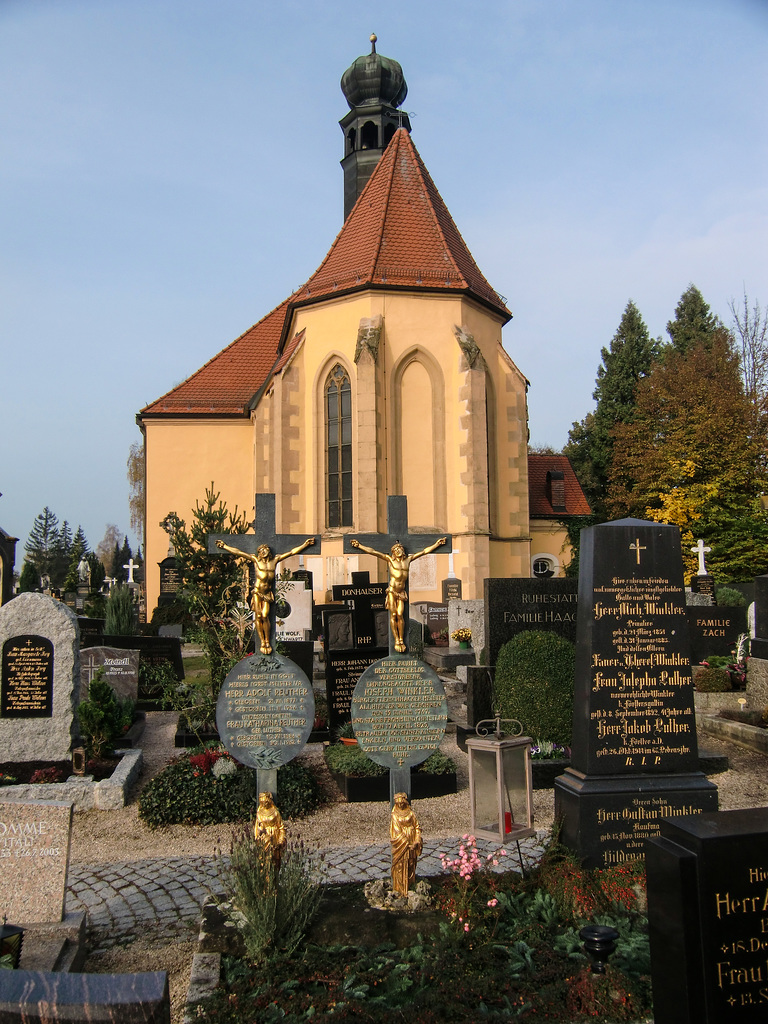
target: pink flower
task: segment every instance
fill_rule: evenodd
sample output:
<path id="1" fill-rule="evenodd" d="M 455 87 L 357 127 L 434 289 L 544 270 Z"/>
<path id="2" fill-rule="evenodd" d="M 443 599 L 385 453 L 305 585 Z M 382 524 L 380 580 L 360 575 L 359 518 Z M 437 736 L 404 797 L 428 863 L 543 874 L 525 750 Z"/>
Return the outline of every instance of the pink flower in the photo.
<path id="1" fill-rule="evenodd" d="M 490 900 L 489 900 L 487 904 L 488 907 L 496 907 L 498 904 L 498 899 L 494 898 Z"/>
<path id="2" fill-rule="evenodd" d="M 470 930 L 470 926 L 469 923 L 465 923 L 464 926 L 464 931 L 467 932 Z"/>

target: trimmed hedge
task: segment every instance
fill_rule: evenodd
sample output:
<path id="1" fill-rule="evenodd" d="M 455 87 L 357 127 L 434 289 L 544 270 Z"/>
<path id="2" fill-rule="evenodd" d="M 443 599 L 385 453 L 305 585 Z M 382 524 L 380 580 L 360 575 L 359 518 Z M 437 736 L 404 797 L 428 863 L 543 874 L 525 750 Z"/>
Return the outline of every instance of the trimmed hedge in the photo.
<path id="1" fill-rule="evenodd" d="M 353 777 L 375 777 L 387 774 L 388 769 L 371 760 L 357 745 L 332 744 L 325 748 L 324 755 L 330 771 Z M 454 773 L 456 769 L 455 763 L 438 749 L 420 764 L 414 767 L 414 771 L 437 775 Z"/>
<path id="2" fill-rule="evenodd" d="M 553 632 L 543 631 L 525 631 L 503 645 L 498 655 L 495 678 L 495 695 L 503 718 L 515 718 L 522 723 L 523 733 L 537 740 L 546 740 L 566 746 L 571 744 L 573 714 L 575 646 L 571 642 Z"/>
<path id="3" fill-rule="evenodd" d="M 695 689 L 700 692 L 727 692 L 732 690 L 732 683 L 730 673 L 724 668 L 710 666 L 697 671 L 694 678 Z"/>
<path id="4" fill-rule="evenodd" d="M 214 772 L 213 767 L 220 756 L 218 752 L 207 747 L 206 751 L 189 754 L 172 762 L 152 779 L 139 796 L 138 816 L 152 828 L 176 824 L 204 825 L 254 819 L 258 805 L 257 771 L 234 762 L 235 770 L 227 774 Z M 278 770 L 278 791 L 274 800 L 284 818 L 300 817 L 310 814 L 320 805 L 320 793 L 316 780 L 308 768 L 290 761 Z"/>

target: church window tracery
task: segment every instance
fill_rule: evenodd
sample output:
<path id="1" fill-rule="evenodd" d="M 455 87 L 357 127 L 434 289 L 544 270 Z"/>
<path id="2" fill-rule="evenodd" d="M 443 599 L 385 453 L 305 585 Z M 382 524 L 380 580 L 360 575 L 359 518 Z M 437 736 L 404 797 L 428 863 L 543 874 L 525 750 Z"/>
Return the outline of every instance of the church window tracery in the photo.
<path id="1" fill-rule="evenodd" d="M 329 528 L 353 525 L 352 510 L 352 411 L 350 378 L 342 365 L 337 363 L 330 372 L 326 380 L 325 389 L 326 491 L 326 523 Z"/>

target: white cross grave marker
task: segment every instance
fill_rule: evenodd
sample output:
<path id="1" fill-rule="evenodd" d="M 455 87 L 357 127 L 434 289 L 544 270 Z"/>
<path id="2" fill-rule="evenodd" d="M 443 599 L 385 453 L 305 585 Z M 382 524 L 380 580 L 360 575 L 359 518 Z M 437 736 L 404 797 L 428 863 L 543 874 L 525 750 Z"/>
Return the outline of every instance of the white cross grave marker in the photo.
<path id="1" fill-rule="evenodd" d="M 135 563 L 132 557 L 131 557 L 128 562 L 121 567 L 128 570 L 128 584 L 134 584 L 133 570 L 140 567 L 139 563 Z"/>
<path id="2" fill-rule="evenodd" d="M 704 545 L 703 539 L 699 538 L 696 546 L 691 548 L 691 552 L 698 555 L 699 565 L 697 575 L 707 575 L 704 557 L 705 553 L 711 552 L 711 548 Z"/>

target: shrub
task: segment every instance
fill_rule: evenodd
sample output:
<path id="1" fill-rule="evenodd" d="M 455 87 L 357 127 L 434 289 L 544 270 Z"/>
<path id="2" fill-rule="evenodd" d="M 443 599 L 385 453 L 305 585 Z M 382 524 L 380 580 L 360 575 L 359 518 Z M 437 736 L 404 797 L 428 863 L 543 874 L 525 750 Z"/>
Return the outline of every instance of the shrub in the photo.
<path id="1" fill-rule="evenodd" d="M 348 746 L 340 743 L 328 745 L 323 753 L 330 771 L 353 777 L 368 777 L 385 775 L 389 769 L 371 760 L 358 746 Z M 453 773 L 456 769 L 454 762 L 437 749 L 414 770 L 436 775 Z"/>
<path id="2" fill-rule="evenodd" d="M 726 692 L 732 690 L 732 684 L 729 672 L 725 668 L 711 667 L 706 667 L 697 672 L 694 681 L 696 690 L 700 692 Z"/>
<path id="3" fill-rule="evenodd" d="M 77 711 L 81 734 L 88 756 L 99 758 L 115 745 L 130 727 L 133 721 L 134 703 L 130 698 L 119 699 L 112 688 L 106 681 L 103 668 L 99 668 L 94 674 L 89 689 L 88 699 L 79 704 Z"/>
<path id="4" fill-rule="evenodd" d="M 120 585 L 113 587 L 106 602 L 104 631 L 105 635 L 133 635 L 135 631 L 135 615 L 133 598 L 130 589 L 126 586 Z"/>
<path id="5" fill-rule="evenodd" d="M 64 771 L 56 766 L 51 766 L 46 768 L 38 769 L 33 773 L 30 779 L 30 783 L 34 784 L 58 783 L 64 780 Z"/>
<path id="6" fill-rule="evenodd" d="M 739 591 L 733 588 L 726 586 L 716 586 L 716 600 L 718 606 L 730 606 L 741 607 L 746 606 L 746 600 L 743 594 Z"/>
<path id="7" fill-rule="evenodd" d="M 252 828 L 242 825 L 233 835 L 229 863 L 218 860 L 219 876 L 226 894 L 238 913 L 237 925 L 242 934 L 247 954 L 254 961 L 268 960 L 274 956 L 293 953 L 299 946 L 318 910 L 323 892 L 320 858 L 306 850 L 302 841 L 288 841 L 278 866 L 270 851 L 255 839 Z"/>
<path id="8" fill-rule="evenodd" d="M 234 761 L 236 770 L 217 768 L 218 760 L 230 757 L 217 746 L 208 746 L 176 759 L 151 780 L 139 796 L 138 814 L 151 828 L 175 824 L 195 824 L 204 825 L 237 821 L 254 818 L 258 805 L 257 772 Z M 303 816 L 315 810 L 320 803 L 319 789 L 311 773 L 304 766 L 291 762 L 278 769 L 278 789 L 275 802 L 284 818 Z"/>
<path id="9" fill-rule="evenodd" d="M 574 644 L 552 632 L 538 631 L 525 631 L 506 643 L 499 652 L 495 677 L 495 696 L 503 717 L 518 719 L 522 724 L 524 733 L 566 746 L 571 744 L 574 685 Z"/>

